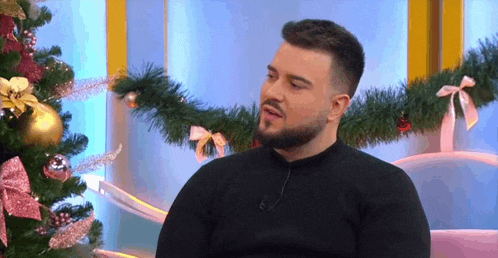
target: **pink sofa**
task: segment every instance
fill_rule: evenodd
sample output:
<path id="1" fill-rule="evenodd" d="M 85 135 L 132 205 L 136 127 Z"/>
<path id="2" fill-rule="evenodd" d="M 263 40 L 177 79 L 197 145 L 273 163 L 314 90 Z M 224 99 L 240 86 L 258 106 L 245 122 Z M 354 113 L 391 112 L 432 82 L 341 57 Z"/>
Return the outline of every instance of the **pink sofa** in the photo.
<path id="1" fill-rule="evenodd" d="M 431 258 L 498 258 L 498 230 L 461 229 L 463 230 L 431 230 L 431 237 L 432 241 L 431 246 Z"/>

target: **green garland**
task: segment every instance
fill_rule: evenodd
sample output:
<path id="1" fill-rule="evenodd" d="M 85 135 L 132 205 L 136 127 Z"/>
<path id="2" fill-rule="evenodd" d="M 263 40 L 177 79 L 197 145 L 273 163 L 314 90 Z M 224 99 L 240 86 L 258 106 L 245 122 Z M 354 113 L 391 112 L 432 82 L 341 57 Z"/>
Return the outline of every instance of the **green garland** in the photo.
<path id="1" fill-rule="evenodd" d="M 498 73 L 498 39 L 493 35 L 493 42 L 487 38 L 484 42 L 479 40 L 480 47 L 476 50 L 472 49 L 466 54 L 463 64 L 455 70 L 444 70 L 429 77 L 415 80 L 408 88 L 408 83 L 401 83 L 401 87 L 384 89 L 371 88 L 354 99 L 340 123 L 338 135 L 346 144 L 356 148 L 362 148 L 368 145 L 373 146 L 381 142 L 386 143 L 397 141 L 412 133 L 421 134 L 427 131 L 439 130 L 444 115 L 448 110 L 449 96 L 440 98 L 435 95 L 445 84 L 458 86 L 465 75 L 474 79 L 477 84 L 473 87 L 467 87 L 463 90 L 468 93 L 478 109 L 496 100 L 498 93 L 497 77 Z M 180 89 L 181 85 L 170 81 L 169 76 L 164 75 L 164 68 L 160 67 L 155 68 L 148 64 L 143 75 L 138 75 L 128 72 L 128 75 L 122 74 L 112 89 L 121 101 L 129 91 L 138 93 L 136 100 L 138 107 L 132 111 L 133 115 L 146 115 L 146 120 L 152 124 L 149 130 L 153 127 L 160 130 L 168 144 L 183 146 L 189 143 L 191 150 L 196 150 L 197 142 L 189 140 L 190 126 L 201 126 L 215 133 L 219 132 L 225 135 L 231 152 L 238 153 L 251 149 L 253 132 L 258 124 L 259 108 L 254 102 L 252 108 L 236 107 L 227 110 L 223 108 L 199 108 L 201 102 L 188 99 Z M 397 128 L 398 121 L 402 114 L 408 115 L 413 128 L 406 132 L 400 132 Z M 211 156 L 216 154 L 215 144 L 211 140 L 206 146 L 205 153 Z M 463 113 L 458 98 L 454 98 L 457 117 L 462 117 Z"/>

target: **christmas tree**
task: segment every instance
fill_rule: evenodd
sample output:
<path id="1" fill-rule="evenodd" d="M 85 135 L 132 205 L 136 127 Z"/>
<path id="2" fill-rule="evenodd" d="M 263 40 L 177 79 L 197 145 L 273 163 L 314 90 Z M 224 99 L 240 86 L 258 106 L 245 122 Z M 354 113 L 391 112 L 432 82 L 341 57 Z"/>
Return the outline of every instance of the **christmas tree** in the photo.
<path id="1" fill-rule="evenodd" d="M 61 49 L 55 45 L 49 49 L 36 49 L 36 29 L 50 22 L 53 14 L 45 7 L 39 8 L 33 1 L 23 0 L 1 0 L 0 5 L 0 88 L 1 95 L 0 108 L 0 190 L 0 257 L 14 258 L 39 257 L 96 257 L 94 250 L 102 246 L 102 223 L 96 220 L 91 202 L 87 202 L 83 205 L 72 205 L 64 202 L 66 199 L 81 195 L 87 188 L 86 184 L 79 176 L 73 176 L 74 172 L 95 168 L 96 163 L 105 161 L 87 162 L 73 170 L 70 163 L 70 158 L 85 151 L 89 140 L 84 134 L 70 133 L 68 124 L 72 117 L 69 112 L 62 113 L 61 99 L 81 97 L 109 82 L 86 82 L 84 88 L 77 89 L 71 66 L 57 59 L 61 54 Z"/>

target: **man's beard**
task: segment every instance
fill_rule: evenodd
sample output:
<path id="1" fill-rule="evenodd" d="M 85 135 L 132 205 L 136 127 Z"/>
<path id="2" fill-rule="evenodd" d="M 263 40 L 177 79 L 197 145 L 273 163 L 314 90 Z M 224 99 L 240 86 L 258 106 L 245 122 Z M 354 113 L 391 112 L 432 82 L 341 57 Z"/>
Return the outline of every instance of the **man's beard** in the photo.
<path id="1" fill-rule="evenodd" d="M 263 147 L 270 147 L 276 149 L 288 150 L 297 148 L 302 146 L 308 143 L 312 140 L 317 137 L 317 135 L 323 131 L 326 125 L 327 117 L 319 117 L 319 118 L 305 125 L 301 125 L 297 127 L 293 128 L 283 128 L 278 132 L 269 134 L 260 129 L 259 122 L 253 136 Z M 266 128 L 273 126 L 271 121 L 266 121 L 265 119 L 264 123 Z M 260 117 L 258 121 L 262 121 Z"/>

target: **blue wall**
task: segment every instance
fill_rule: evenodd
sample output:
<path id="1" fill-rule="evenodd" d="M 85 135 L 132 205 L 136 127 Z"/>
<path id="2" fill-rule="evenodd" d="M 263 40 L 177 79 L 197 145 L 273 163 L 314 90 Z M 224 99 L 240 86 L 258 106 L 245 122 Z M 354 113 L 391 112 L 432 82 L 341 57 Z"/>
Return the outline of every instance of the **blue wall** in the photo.
<path id="1" fill-rule="evenodd" d="M 73 67 L 76 80 L 107 76 L 107 57 L 105 0 L 86 0 L 54 1 L 50 0 L 37 5 L 47 7 L 53 15 L 51 22 L 40 28 L 36 34 L 38 41 L 36 48 L 49 48 L 56 45 L 61 47 L 62 55 L 59 59 Z M 63 101 L 63 112 L 69 111 L 72 115 L 72 119 L 68 126 L 71 133 L 80 133 L 86 135 L 89 141 L 87 149 L 82 153 L 70 159 L 73 167 L 86 157 L 97 154 L 105 153 L 106 111 L 106 94 L 103 93 L 84 102 L 73 102 Z M 110 220 L 106 214 L 110 204 L 104 201 L 89 190 L 84 193 L 85 198 L 79 197 L 64 200 L 75 205 L 89 202 L 93 203 L 96 218 L 104 223 L 104 239 L 108 239 Z M 91 173 L 103 177 L 105 172 L 103 168 Z"/>

